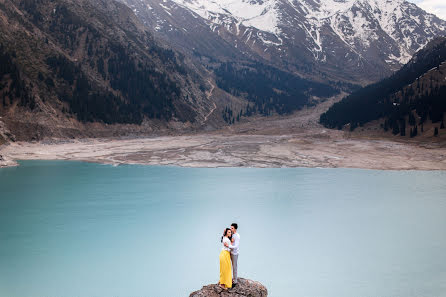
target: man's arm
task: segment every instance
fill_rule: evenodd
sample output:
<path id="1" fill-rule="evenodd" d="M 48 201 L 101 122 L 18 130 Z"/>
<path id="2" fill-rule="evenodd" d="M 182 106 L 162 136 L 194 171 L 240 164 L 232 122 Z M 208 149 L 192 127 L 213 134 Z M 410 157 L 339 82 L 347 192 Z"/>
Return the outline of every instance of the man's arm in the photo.
<path id="1" fill-rule="evenodd" d="M 225 243 L 225 246 L 231 248 L 229 249 L 233 249 L 238 248 L 239 244 L 239 238 L 240 237 L 236 236 L 232 245 Z"/>

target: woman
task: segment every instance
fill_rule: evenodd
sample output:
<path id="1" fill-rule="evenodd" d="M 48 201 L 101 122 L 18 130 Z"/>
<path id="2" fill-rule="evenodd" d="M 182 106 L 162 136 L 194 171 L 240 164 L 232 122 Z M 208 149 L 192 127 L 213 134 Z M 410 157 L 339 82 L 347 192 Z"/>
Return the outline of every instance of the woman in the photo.
<path id="1" fill-rule="evenodd" d="M 219 284 L 222 288 L 227 289 L 232 287 L 232 268 L 230 256 L 230 249 L 233 248 L 231 243 L 232 231 L 228 228 L 226 228 L 221 239 L 223 245 L 222 250 L 219 257 L 220 261 L 220 277 Z"/>

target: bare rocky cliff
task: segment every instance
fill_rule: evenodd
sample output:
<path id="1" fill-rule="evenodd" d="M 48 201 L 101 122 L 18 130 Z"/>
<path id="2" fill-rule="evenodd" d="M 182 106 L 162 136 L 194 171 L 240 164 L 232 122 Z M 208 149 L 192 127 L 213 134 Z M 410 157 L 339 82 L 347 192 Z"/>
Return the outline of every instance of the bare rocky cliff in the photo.
<path id="1" fill-rule="evenodd" d="M 243 278 L 239 278 L 237 286 L 227 290 L 222 289 L 218 284 L 213 284 L 205 286 L 200 290 L 194 292 L 189 295 L 189 297 L 266 297 L 268 294 L 266 287 L 259 282 Z"/>

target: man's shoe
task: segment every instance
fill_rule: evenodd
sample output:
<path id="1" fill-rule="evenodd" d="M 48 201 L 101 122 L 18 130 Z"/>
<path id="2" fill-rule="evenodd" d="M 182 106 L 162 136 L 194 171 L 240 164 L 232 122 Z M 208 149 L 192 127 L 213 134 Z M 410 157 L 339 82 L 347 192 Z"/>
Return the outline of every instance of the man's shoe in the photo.
<path id="1" fill-rule="evenodd" d="M 237 285 L 237 283 L 232 283 L 232 287 L 238 286 Z"/>

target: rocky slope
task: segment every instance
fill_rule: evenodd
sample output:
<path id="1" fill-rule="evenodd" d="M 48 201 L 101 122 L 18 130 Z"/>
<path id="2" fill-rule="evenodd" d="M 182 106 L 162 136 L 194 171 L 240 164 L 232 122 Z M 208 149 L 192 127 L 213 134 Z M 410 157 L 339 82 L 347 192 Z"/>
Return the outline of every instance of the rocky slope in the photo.
<path id="1" fill-rule="evenodd" d="M 47 136 L 67 136 L 88 135 L 93 129 L 84 123 L 115 124 L 130 124 L 152 126 L 156 123 L 178 122 L 182 125 L 198 123 L 213 106 L 207 101 L 206 90 L 211 87 L 203 75 L 204 71 L 197 68 L 182 55 L 165 46 L 150 33 L 127 6 L 112 0 L 0 0 L 0 114 L 1 120 L 18 139 L 37 139 Z"/>
<path id="2" fill-rule="evenodd" d="M 222 289 L 221 287 L 215 284 L 205 286 L 200 290 L 194 292 L 189 295 L 189 297 L 266 297 L 268 293 L 266 288 L 258 282 L 246 279 L 240 278 L 239 279 L 237 286 L 227 290 Z"/>
<path id="3" fill-rule="evenodd" d="M 446 37 L 441 37 L 432 41 L 424 48 L 415 54 L 408 63 L 392 76 L 375 84 L 368 86 L 353 93 L 331 107 L 328 111 L 321 115 L 321 123 L 330 128 L 342 128 L 347 127 L 353 130 L 357 127 L 373 121 L 379 121 L 381 128 L 396 135 L 411 137 L 419 136 L 426 132 L 431 136 L 444 134 L 444 116 L 446 109 Z"/>
<path id="4" fill-rule="evenodd" d="M 254 0 L 121 0 L 129 5 L 145 24 L 154 30 L 155 34 L 200 57 L 203 61 L 212 62 L 212 59 L 255 59 L 315 79 L 328 78 L 334 81 L 340 80 L 358 83 L 369 83 L 388 75 L 406 63 L 414 53 L 425 45 L 433 38 L 446 32 L 446 21 L 424 11 L 412 3 L 402 0 L 383 0 Z"/>

